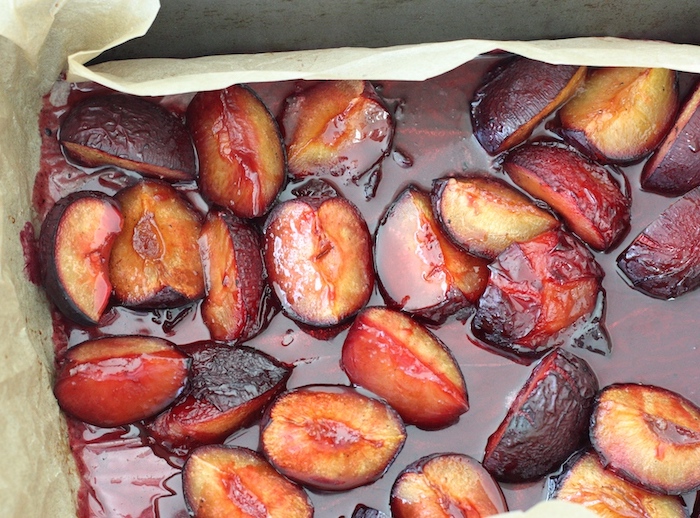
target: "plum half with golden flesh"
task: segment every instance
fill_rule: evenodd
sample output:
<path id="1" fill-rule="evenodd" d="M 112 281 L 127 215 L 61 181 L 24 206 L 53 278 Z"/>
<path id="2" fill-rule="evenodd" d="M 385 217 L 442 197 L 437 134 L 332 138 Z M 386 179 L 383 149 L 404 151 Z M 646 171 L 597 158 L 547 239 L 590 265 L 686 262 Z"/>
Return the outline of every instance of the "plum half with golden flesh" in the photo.
<path id="1" fill-rule="evenodd" d="M 269 215 L 264 228 L 263 254 L 270 283 L 281 304 L 282 310 L 291 318 L 309 326 L 330 327 L 337 325 L 354 315 L 369 301 L 374 284 L 374 273 L 372 260 L 371 239 L 366 223 L 356 206 L 346 199 L 338 196 L 312 196 L 292 199 L 276 205 Z"/>
<path id="2" fill-rule="evenodd" d="M 615 245 L 629 228 L 631 200 L 623 191 L 623 187 L 627 190 L 625 177 L 619 174 L 623 185 L 618 183 L 607 168 L 589 159 L 570 147 L 558 142 L 535 142 L 520 147 L 508 153 L 502 166 L 513 181 L 532 196 L 545 202 L 563 219 L 571 230 L 595 250 L 604 251 Z"/>
<path id="3" fill-rule="evenodd" d="M 173 307 L 200 298 L 204 295 L 204 282 L 198 242 L 201 228 L 201 216 L 171 185 L 154 180 L 145 180 L 117 192 L 115 197 L 121 205 L 124 218 L 124 226 L 114 243 L 110 259 L 109 274 L 113 285 L 116 300 L 125 306 L 136 307 Z"/>
<path id="4" fill-rule="evenodd" d="M 300 180 L 308 176 L 340 176 L 347 175 L 352 179 L 356 179 L 378 162 L 388 153 L 394 133 L 394 119 L 369 81 L 353 80 L 321 82 L 291 96 L 286 100 L 281 119 L 289 165 L 289 173 L 294 180 Z"/>
<path id="5" fill-rule="evenodd" d="M 221 441 L 259 416 L 272 398 L 285 389 L 286 383 L 292 372 L 292 368 L 259 351 L 249 347 L 205 341 L 181 346 L 180 350 L 188 355 L 192 362 L 189 391 L 182 398 L 148 425 L 149 434 L 166 446 L 177 449 Z"/>
<path id="6" fill-rule="evenodd" d="M 590 439 L 604 466 L 633 483 L 662 494 L 677 495 L 695 490 L 700 487 L 700 408 L 679 394 L 657 386 L 627 383 L 608 385 L 601 391 L 596 399 L 591 422 Z"/>
<path id="7" fill-rule="evenodd" d="M 676 196 L 681 195 L 700 185 L 700 83 L 698 83 L 684 105 L 673 127 L 656 151 L 645 164 L 640 177 L 641 186 L 644 190 L 670 196 Z"/>
<path id="8" fill-rule="evenodd" d="M 660 68 L 609 67 L 595 70 L 588 75 L 583 86 L 558 112 L 560 126 L 553 128 L 568 141 L 576 145 L 592 157 L 605 162 L 626 163 L 637 161 L 649 154 L 656 148 L 672 126 L 678 109 L 679 99 L 676 71 Z"/>
<path id="9" fill-rule="evenodd" d="M 109 303 L 112 292 L 112 284 L 109 277 L 109 259 L 114 240 L 122 229 L 123 219 L 119 204 L 112 198 L 99 192 L 83 191 L 66 196 L 57 202 L 48 213 L 42 225 L 39 240 L 39 250 L 43 285 L 48 296 L 65 316 L 82 325 L 96 325 Z"/>
<path id="10" fill-rule="evenodd" d="M 251 225 L 238 218 L 228 210 L 213 210 L 208 215 L 202 227 L 199 242 L 206 292 L 201 308 L 202 317 L 210 333 L 212 339 L 223 341 L 245 341 L 259 332 L 265 324 L 264 306 L 269 295 L 267 285 L 261 250 L 261 236 Z"/>
<path id="11" fill-rule="evenodd" d="M 172 404 L 183 391 L 188 381 L 190 360 L 187 356 L 180 352 L 168 341 L 160 338 L 140 336 L 115 336 L 86 341 L 68 349 L 58 362 L 54 392 L 61 408 L 71 415 L 87 423 L 103 427 L 113 427 L 129 424 L 154 416 Z"/>
<path id="12" fill-rule="evenodd" d="M 617 258 L 617 264 L 634 288 L 652 297 L 663 299 L 678 297 L 700 286 L 700 216 L 700 187 L 696 187 L 671 205 L 643 230 Z"/>
<path id="13" fill-rule="evenodd" d="M 471 253 L 492 260 L 513 242 L 526 241 L 545 231 L 551 230 L 559 226 L 558 220 L 551 214 L 538 206 L 519 191 L 500 179 L 483 175 L 469 175 L 469 176 L 441 178 L 434 181 L 431 196 L 435 213 L 446 232 L 452 240 Z"/>
<path id="14" fill-rule="evenodd" d="M 59 139 L 68 157 L 83 165 L 91 167 L 114 166 L 135 171 L 145 176 L 160 178 L 172 182 L 194 180 L 197 172 L 195 153 L 192 138 L 180 119 L 158 104 L 139 97 L 121 94 L 91 96 L 72 108 L 61 124 Z"/>
<path id="15" fill-rule="evenodd" d="M 186 505 L 192 516 L 199 518 L 242 517 L 257 516 L 271 518 L 311 518 L 314 514 L 314 508 L 307 494 L 301 487 L 282 476 L 259 454 L 247 448 L 210 445 L 200 447 L 192 452 L 183 468 L 183 489 Z"/>
<path id="16" fill-rule="evenodd" d="M 597 454 L 592 450 L 575 456 L 566 463 L 562 473 L 549 482 L 549 498 L 577 503 L 584 506 L 602 517 L 687 518 L 688 514 L 681 498 L 676 496 L 661 495 L 642 488 L 623 479 L 603 467 Z"/>
<path id="17" fill-rule="evenodd" d="M 586 439 L 593 402 L 599 388 L 596 376 L 586 361 L 560 348 L 552 351 L 539 362 L 509 408 L 506 416 L 497 429 L 488 439 L 483 461 L 484 467 L 499 481 L 519 483 L 537 479 L 559 467 L 578 447 Z"/>
<path id="18" fill-rule="evenodd" d="M 432 455 L 422 458 L 405 468 L 397 478 L 392 488 L 390 500 L 391 511 L 394 518 L 449 518 L 461 516 L 480 518 L 503 513 L 508 510 L 505 499 L 497 483 L 478 461 L 464 454 L 450 453 Z"/>
<path id="19" fill-rule="evenodd" d="M 192 135 L 199 159 L 199 187 L 204 197 L 216 205 L 228 208 L 241 218 L 253 218 L 262 216 L 270 209 L 283 186 L 286 176 L 286 159 L 279 129 L 276 122 L 260 98 L 248 87 L 241 85 L 233 85 L 225 89 L 198 93 L 192 100 L 187 111 L 187 125 Z"/>
<path id="20" fill-rule="evenodd" d="M 593 317 L 602 295 L 602 280 L 604 272 L 590 251 L 573 236 L 561 230 L 552 230 L 539 235 L 530 241 L 512 244 L 489 265 L 490 275 L 486 290 L 480 299 L 471 326 L 476 337 L 507 353 L 511 353 L 525 360 L 540 356 L 552 348 L 563 344 L 571 338 L 570 334 L 577 326 Z"/>
<path id="21" fill-rule="evenodd" d="M 377 275 L 383 295 L 390 306 L 413 314 L 420 318 L 436 323 L 443 321 L 449 316 L 474 305 L 485 288 L 488 273 L 486 261 L 459 248 L 446 235 L 433 212 L 429 195 L 412 184 L 399 193 L 382 218 L 376 230 L 374 252 Z"/>
<path id="22" fill-rule="evenodd" d="M 525 141 L 539 123 L 552 113 L 563 103 L 572 96 L 585 77 L 587 68 L 567 65 L 555 65 L 520 57 L 516 57 L 497 67 L 477 91 L 471 103 L 471 114 L 474 136 L 488 153 L 494 155 L 500 153 Z"/>
<path id="23" fill-rule="evenodd" d="M 352 383 L 366 388 L 385 400 L 399 413 L 406 424 L 413 424 L 424 429 L 442 428 L 456 422 L 461 414 L 468 410 L 467 388 L 462 373 L 450 350 L 428 330 L 404 313 L 380 307 L 372 307 L 364 310 L 356 317 L 346 336 L 341 353 L 341 365 Z"/>
<path id="24" fill-rule="evenodd" d="M 277 397 L 267 409 L 261 425 L 261 444 L 263 452 L 277 470 L 286 476 L 308 487 L 328 491 L 346 490 L 371 483 L 383 475 L 400 451 L 406 439 L 405 426 L 398 414 L 384 402 L 364 395 L 350 387 L 317 385 L 301 387 L 284 393 Z"/>

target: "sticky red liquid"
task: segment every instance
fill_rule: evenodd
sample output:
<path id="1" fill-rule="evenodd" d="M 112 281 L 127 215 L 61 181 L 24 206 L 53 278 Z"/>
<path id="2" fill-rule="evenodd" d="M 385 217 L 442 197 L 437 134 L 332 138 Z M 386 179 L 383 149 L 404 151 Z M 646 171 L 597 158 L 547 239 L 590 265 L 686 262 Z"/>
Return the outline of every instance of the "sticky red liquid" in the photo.
<path id="1" fill-rule="evenodd" d="M 429 82 L 383 82 L 378 85 L 382 95 L 397 111 L 397 128 L 393 152 L 381 163 L 381 177 L 369 173 L 357 182 L 333 177 L 333 182 L 362 212 L 372 233 L 391 200 L 410 182 L 429 190 L 433 179 L 448 173 L 467 171 L 497 171 L 493 161 L 472 137 L 468 106 L 476 85 L 494 58 L 480 58 Z M 607 357 L 580 349 L 576 352 L 591 364 L 602 386 L 615 382 L 639 382 L 663 386 L 700 404 L 700 386 L 697 382 L 695 365 L 700 365 L 697 333 L 700 311 L 700 290 L 671 301 L 654 300 L 630 288 L 617 271 L 614 258 L 643 228 L 671 203 L 670 199 L 639 191 L 639 165 L 624 169 L 632 186 L 632 228 L 625 240 L 609 254 L 595 254 L 606 273 L 607 310 L 605 319 L 612 343 L 612 353 Z M 427 432 L 409 426 L 407 444 L 384 476 L 375 484 L 343 493 L 310 493 L 318 518 L 350 516 L 358 502 L 389 513 L 389 493 L 394 480 L 405 466 L 425 455 L 447 451 L 465 453 L 481 461 L 488 436 L 494 432 L 531 369 L 474 345 L 463 322 L 452 320 L 433 330 L 451 349 L 460 364 L 467 384 L 471 409 L 455 425 L 443 430 Z M 80 507 L 80 517 L 182 518 L 186 515 L 178 468 L 183 460 L 150 449 L 136 427 L 105 431 L 70 421 L 71 441 L 83 479 Z M 62 85 L 54 90 L 55 107 L 47 99 L 40 123 L 43 137 L 42 166 L 36 182 L 34 204 L 42 217 L 55 200 L 76 189 L 94 189 L 112 193 L 135 178 L 134 174 L 112 169 L 90 174 L 65 162 L 55 138 L 60 115 L 65 112 L 65 102 L 73 103 L 90 92 Z M 312 337 L 280 313 L 263 333 L 247 343 L 295 366 L 289 388 L 314 383 L 349 384 L 338 363 L 344 332 L 328 340 Z M 96 328 L 82 328 L 56 317 L 57 350 L 103 334 L 151 334 L 182 344 L 210 338 L 196 303 L 182 309 L 144 312 L 114 307 Z M 524 485 L 502 485 L 510 510 L 528 508 L 543 498 L 543 481 Z M 276 115 L 284 98 L 296 88 L 294 83 L 251 85 Z M 236 434 L 226 442 L 258 449 L 258 427 L 252 427 Z M 163 99 L 163 103 L 181 114 L 191 95 Z M 191 186 L 184 189 L 202 211 L 207 208 Z M 290 184 L 281 197 L 287 199 L 299 184 Z M 377 292 L 369 304 L 383 304 Z M 366 192 L 375 194 L 366 200 Z"/>

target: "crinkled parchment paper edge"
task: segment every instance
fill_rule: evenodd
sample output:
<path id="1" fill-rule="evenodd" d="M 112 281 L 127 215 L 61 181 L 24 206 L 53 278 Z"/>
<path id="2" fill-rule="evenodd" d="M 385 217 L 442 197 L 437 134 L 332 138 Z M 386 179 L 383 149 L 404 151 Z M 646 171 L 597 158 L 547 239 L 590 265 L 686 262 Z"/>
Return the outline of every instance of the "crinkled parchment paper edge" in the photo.
<path id="1" fill-rule="evenodd" d="M 6 467 L 0 475 L 0 492 L 5 517 L 67 517 L 75 515 L 76 469 L 67 446 L 66 432 L 51 391 L 52 359 L 51 323 L 44 297 L 38 288 L 27 282 L 19 236 L 26 222 L 35 220 L 31 207 L 33 180 L 39 165 L 39 129 L 37 123 L 41 97 L 64 69 L 71 80 L 91 80 L 122 91 L 142 95 L 161 95 L 220 88 L 235 83 L 296 79 L 348 78 L 420 80 L 441 74 L 482 53 L 498 48 L 548 62 L 608 66 L 659 66 L 700 73 L 700 47 L 652 41 L 634 41 L 612 38 L 582 38 L 531 42 L 467 40 L 373 49 L 352 48 L 179 59 L 128 60 L 85 67 L 85 63 L 105 50 L 146 32 L 159 8 L 157 0 L 17 0 L 10 6 L 0 7 L 0 177 L 3 186 L 0 190 L 0 311 L 0 403 L 4 426 L 0 426 L 0 442 Z M 518 511 L 506 514 L 513 517 L 592 517 L 590 511 L 560 502 L 546 502 L 525 513 Z"/>

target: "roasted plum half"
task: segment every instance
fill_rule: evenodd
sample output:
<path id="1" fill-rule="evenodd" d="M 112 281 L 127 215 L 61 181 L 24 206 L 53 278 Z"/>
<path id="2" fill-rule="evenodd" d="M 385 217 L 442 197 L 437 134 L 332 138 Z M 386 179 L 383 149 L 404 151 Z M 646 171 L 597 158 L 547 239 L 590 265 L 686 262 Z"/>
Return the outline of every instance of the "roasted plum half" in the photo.
<path id="1" fill-rule="evenodd" d="M 657 386 L 627 383 L 610 385 L 604 388 L 597 397 L 591 421 L 590 439 L 605 467 L 633 483 L 662 494 L 677 495 L 695 490 L 700 487 L 700 408 L 679 394 Z"/>
<path id="2" fill-rule="evenodd" d="M 652 157 L 645 163 L 640 179 L 641 187 L 645 190 L 669 196 L 679 196 L 700 185 L 700 83 L 698 83 L 682 109 L 673 127 Z"/>
<path id="3" fill-rule="evenodd" d="M 435 217 L 431 206 L 430 195 L 411 184 L 397 196 L 379 222 L 375 237 L 374 254 L 377 274 L 383 296 L 392 307 L 406 311 L 426 320 L 436 323 L 443 321 L 450 315 L 473 306 L 483 292 L 488 275 L 487 262 L 457 247 L 448 237 Z"/>
<path id="4" fill-rule="evenodd" d="M 114 427 L 129 424 L 154 416 L 172 404 L 187 386 L 189 371 L 190 359 L 176 349 L 169 341 L 154 337 L 132 336 L 115 336 L 86 341 L 68 349 L 58 362 L 54 392 L 61 408 L 69 414 L 87 423 L 103 427 Z"/>
<path id="5" fill-rule="evenodd" d="M 476 337 L 504 352 L 513 354 L 525 360 L 540 356 L 550 349 L 573 339 L 574 334 L 583 332 L 607 336 L 602 330 L 602 322 L 594 322 L 600 318 L 597 312 L 602 304 L 602 280 L 604 272 L 590 251 L 572 235 L 560 230 L 546 232 L 527 242 L 512 244 L 489 265 L 490 275 L 486 290 L 480 299 L 471 326 Z"/>
<path id="6" fill-rule="evenodd" d="M 294 180 L 300 180 L 308 176 L 348 176 L 352 179 L 356 179 L 378 162 L 388 153 L 394 132 L 394 120 L 370 82 L 358 80 L 341 81 L 323 81 L 289 97 L 286 101 L 281 119 L 281 125 L 284 133 L 289 165 L 289 173 Z"/>
<path id="7" fill-rule="evenodd" d="M 202 227 L 199 243 L 206 293 L 201 309 L 202 317 L 210 333 L 212 339 L 223 341 L 245 341 L 259 332 L 266 323 L 265 307 L 269 295 L 261 250 L 261 236 L 250 224 L 238 218 L 228 210 L 213 210 L 208 215 Z"/>
<path id="8" fill-rule="evenodd" d="M 596 376 L 586 361 L 562 349 L 555 349 L 539 361 L 509 408 L 505 418 L 488 440 L 482 465 L 499 481 L 519 483 L 537 479 L 558 468 L 579 446 L 587 437 L 593 401 L 599 388 Z"/>
<path id="9" fill-rule="evenodd" d="M 602 517 L 687 518 L 688 514 L 681 498 L 676 496 L 661 495 L 644 489 L 621 478 L 604 468 L 595 452 L 587 452 L 575 456 L 567 462 L 562 473 L 549 482 L 549 498 L 580 504 Z"/>
<path id="10" fill-rule="evenodd" d="M 181 351 L 187 354 L 192 360 L 190 383 L 190 388 L 182 398 L 148 425 L 149 434 L 162 444 L 175 449 L 187 448 L 197 445 L 223 441 L 226 437 L 260 417 L 264 408 L 274 396 L 283 391 L 292 372 L 292 368 L 253 348 L 206 341 L 179 347 Z"/>
<path id="11" fill-rule="evenodd" d="M 431 197 L 435 213 L 446 232 L 454 242 L 472 254 L 492 260 L 512 243 L 526 241 L 545 231 L 551 230 L 559 226 L 558 220 L 549 212 L 539 207 L 530 199 L 504 181 L 497 178 L 483 175 L 469 175 L 460 177 L 445 177 L 434 181 Z"/>
<path id="12" fill-rule="evenodd" d="M 90 167 L 115 166 L 134 171 L 146 176 L 159 178 L 173 182 L 194 180 L 197 172 L 195 153 L 191 136 L 181 120 L 162 106 L 140 97 L 118 94 L 92 96 L 75 105 L 61 123 L 59 138 L 67 156 L 76 162 Z"/>
<path id="13" fill-rule="evenodd" d="M 660 143 L 672 126 L 678 109 L 679 99 L 676 71 L 660 68 L 611 67 L 594 70 L 587 77 L 582 88 L 559 111 L 559 127 L 555 129 L 568 141 L 578 146 L 594 158 L 606 162 L 627 163 L 636 161 L 651 153 Z"/>
<path id="14" fill-rule="evenodd" d="M 513 181 L 532 196 L 545 202 L 562 218 L 570 229 L 595 250 L 605 251 L 617 244 L 630 227 L 631 198 L 622 191 L 627 191 L 626 181 L 620 172 L 622 184 L 618 183 L 607 168 L 585 157 L 572 148 L 556 142 L 538 142 L 519 147 L 509 153 L 501 165 Z"/>
<path id="15" fill-rule="evenodd" d="M 672 204 L 639 234 L 617 259 L 618 266 L 634 288 L 652 297 L 666 299 L 678 297 L 700 286 L 700 209 L 700 187 L 697 187 Z"/>
<path id="16" fill-rule="evenodd" d="M 471 104 L 471 116 L 474 136 L 488 153 L 494 155 L 520 144 L 528 138 L 536 126 L 568 99 L 572 96 L 585 77 L 587 68 L 567 65 L 554 65 L 517 56 L 498 66 L 476 92 Z"/>
<path id="17" fill-rule="evenodd" d="M 307 494 L 301 487 L 282 476 L 259 454 L 247 448 L 209 445 L 200 447 L 191 453 L 183 468 L 183 489 L 186 505 L 192 516 L 206 518 L 264 516 L 270 518 L 311 518 L 314 514 L 314 508 Z"/>
<path id="18" fill-rule="evenodd" d="M 390 500 L 392 516 L 396 518 L 417 518 L 421 517 L 440 518 L 448 518 L 461 516 L 474 517 L 486 517 L 508 511 L 507 505 L 499 486 L 478 461 L 464 454 L 444 453 L 424 457 L 405 468 L 397 478 L 392 488 Z"/>
<path id="19" fill-rule="evenodd" d="M 325 197 L 302 197 L 289 200 L 278 204 L 269 215 L 264 227 L 264 259 L 270 282 L 284 312 L 293 319 L 310 326 L 329 327 L 339 324 L 357 313 L 370 299 L 374 284 L 374 275 L 370 234 L 365 221 L 356 206 L 344 198 L 337 196 Z"/>
<path id="20" fill-rule="evenodd" d="M 66 196 L 57 202 L 48 213 L 42 225 L 39 238 L 39 248 L 42 283 L 49 298 L 64 315 L 81 325 L 95 325 L 99 321 L 109 302 L 112 292 L 112 284 L 109 277 L 109 259 L 114 240 L 122 229 L 123 219 L 119 204 L 109 196 L 97 192 L 83 191 Z"/>
<path id="21" fill-rule="evenodd" d="M 277 397 L 265 413 L 261 427 L 261 446 L 264 453 L 276 469 L 286 476 L 306 486 L 322 490 L 333 491 L 345 490 L 368 484 L 381 477 L 397 456 L 406 439 L 405 427 L 399 415 L 384 402 L 364 395 L 350 387 L 340 386 L 305 386 L 284 393 Z"/>
<path id="22" fill-rule="evenodd" d="M 116 300 L 124 306 L 149 308 L 158 307 L 172 307 L 201 298 L 204 294 L 204 281 L 198 242 L 201 229 L 201 216 L 171 185 L 153 180 L 145 180 L 118 192 L 115 197 L 122 207 L 124 226 L 114 242 L 109 265 L 109 273 L 113 286 Z"/>
<path id="23" fill-rule="evenodd" d="M 197 93 L 187 109 L 187 125 L 193 137 L 199 160 L 199 186 L 203 196 L 215 204 L 229 209 L 241 218 L 255 218 L 263 215 L 269 210 L 283 186 L 286 176 L 286 159 L 279 129 L 276 122 L 264 104 L 250 88 L 242 85 L 233 85 L 225 89 Z"/>
<path id="24" fill-rule="evenodd" d="M 468 410 L 467 388 L 462 373 L 450 350 L 433 334 L 406 314 L 385 308 L 373 307 L 364 310 L 356 317 L 344 341 L 341 356 L 341 365 L 352 383 L 364 387 L 385 400 L 399 413 L 406 424 L 412 424 L 425 429 L 443 428 L 457 421 L 460 415 Z"/>

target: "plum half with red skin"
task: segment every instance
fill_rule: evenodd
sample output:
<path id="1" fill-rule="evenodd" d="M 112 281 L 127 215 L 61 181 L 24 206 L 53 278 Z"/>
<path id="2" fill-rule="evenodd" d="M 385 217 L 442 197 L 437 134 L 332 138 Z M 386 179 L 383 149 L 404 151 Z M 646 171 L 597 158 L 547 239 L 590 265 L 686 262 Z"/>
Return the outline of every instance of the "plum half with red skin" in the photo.
<path id="1" fill-rule="evenodd" d="M 652 297 L 666 299 L 678 297 L 697 288 L 700 284 L 700 187 L 696 187 L 671 205 L 640 233 L 624 251 L 617 257 L 617 264 L 634 288 Z"/>
<path id="2" fill-rule="evenodd" d="M 390 306 L 409 312 L 425 320 L 438 324 L 452 314 L 473 306 L 483 291 L 488 277 L 487 262 L 483 259 L 470 254 L 456 246 L 445 233 L 433 212 L 429 195 L 414 185 L 410 185 L 399 193 L 381 219 L 376 231 L 374 250 L 376 269 L 382 293 Z"/>
<path id="3" fill-rule="evenodd" d="M 354 315 L 369 301 L 374 284 L 374 273 L 372 260 L 371 239 L 366 223 L 356 206 L 346 199 L 338 196 L 322 197 L 309 196 L 292 199 L 278 204 L 269 214 L 265 224 L 263 250 L 265 264 L 270 282 L 284 312 L 291 318 L 309 326 L 324 327 L 336 326 Z"/>
<path id="4" fill-rule="evenodd" d="M 158 178 L 173 182 L 195 179 L 197 171 L 195 153 L 192 138 L 181 120 L 162 106 L 143 98 L 123 94 L 94 95 L 75 105 L 61 123 L 59 139 L 68 157 L 83 165 L 91 167 L 116 166 L 135 171 L 145 176 Z"/>
<path id="5" fill-rule="evenodd" d="M 604 466 L 623 478 L 657 493 L 672 495 L 680 495 L 700 488 L 700 408 L 679 394 L 657 386 L 628 383 L 608 385 L 597 396 L 591 421 L 590 439 Z"/>
<path id="6" fill-rule="evenodd" d="M 597 69 L 589 73 L 581 89 L 558 111 L 559 125 L 553 128 L 567 140 L 586 152 L 589 156 L 603 162 L 626 163 L 638 161 L 655 149 L 673 125 L 679 103 L 677 76 L 676 71 L 660 68 L 609 67 Z"/>
<path id="7" fill-rule="evenodd" d="M 205 341 L 181 346 L 180 350 L 188 355 L 192 361 L 190 381 L 190 388 L 182 398 L 148 425 L 149 433 L 160 443 L 172 448 L 180 448 L 221 441 L 259 416 L 272 398 L 285 389 L 286 383 L 292 372 L 292 368 L 259 351 L 249 347 Z"/>
<path id="8" fill-rule="evenodd" d="M 245 341 L 259 332 L 266 323 L 263 309 L 270 294 L 267 285 L 261 250 L 261 236 L 250 224 L 238 218 L 228 210 L 213 210 L 208 215 L 203 225 L 199 239 L 199 246 L 205 283 L 206 294 L 201 307 L 202 317 L 210 333 L 212 339 L 223 341 Z"/>
<path id="9" fill-rule="evenodd" d="M 109 259 L 114 240 L 122 229 L 123 219 L 119 204 L 112 198 L 99 192 L 83 191 L 68 195 L 57 202 L 48 213 L 42 224 L 39 239 L 39 248 L 42 283 L 48 296 L 65 316 L 82 325 L 95 325 L 99 321 L 109 302 L 112 292 L 112 284 L 109 277 Z"/>
<path id="10" fill-rule="evenodd" d="M 383 475 L 400 451 L 406 439 L 406 430 L 403 422 L 397 413 L 383 401 L 369 397 L 349 387 L 316 385 L 301 387 L 284 393 L 277 397 L 267 409 L 261 425 L 261 443 L 262 451 L 279 472 L 305 486 L 327 491 L 338 491 L 350 489 L 371 483 Z"/>
<path id="11" fill-rule="evenodd" d="M 125 225 L 113 243 L 109 269 L 116 300 L 124 306 L 149 308 L 160 307 L 174 307 L 204 296 L 204 281 L 198 242 L 201 229 L 201 216 L 171 185 L 155 180 L 144 180 L 118 192 L 114 197 L 121 205 Z"/>
<path id="12" fill-rule="evenodd" d="M 406 424 L 412 424 L 425 429 L 443 428 L 455 422 L 469 408 L 466 385 L 460 369 L 450 350 L 431 332 L 404 313 L 380 307 L 371 307 L 358 314 L 349 330 L 343 345 L 340 364 L 352 383 L 364 387 L 385 400 L 399 413 Z"/>
<path id="13" fill-rule="evenodd" d="M 698 83 L 684 105 L 671 130 L 653 155 L 646 161 L 640 177 L 641 189 L 669 196 L 679 196 L 700 185 L 700 83 Z"/>
<path id="14" fill-rule="evenodd" d="M 287 98 L 281 118 L 291 177 L 295 180 L 300 180 L 308 176 L 349 176 L 356 179 L 378 162 L 388 153 L 394 133 L 394 119 L 369 81 L 355 80 L 340 80 L 320 82 Z"/>
<path id="15" fill-rule="evenodd" d="M 87 423 L 103 427 L 114 427 L 129 424 L 154 416 L 172 404 L 186 387 L 189 375 L 190 359 L 175 348 L 171 342 L 157 337 L 133 336 L 115 336 L 86 341 L 68 349 L 58 362 L 54 392 L 61 408 L 69 414 Z"/>
<path id="16" fill-rule="evenodd" d="M 587 68 L 567 65 L 555 65 L 520 57 L 516 57 L 498 65 L 487 78 L 485 83 L 476 92 L 471 104 L 471 117 L 475 137 L 488 153 L 494 155 L 500 153 L 525 141 L 537 125 L 572 96 L 585 77 Z"/>
<path id="17" fill-rule="evenodd" d="M 261 455 L 247 448 L 209 445 L 200 447 L 191 453 L 183 468 L 183 491 L 186 504 L 191 515 L 200 518 L 240 517 L 295 518 L 311 518 L 314 514 L 314 508 L 308 496 L 304 490 L 278 473 Z"/>
<path id="18" fill-rule="evenodd" d="M 467 517 L 480 518 L 507 512 L 508 508 L 500 488 L 496 482 L 478 461 L 464 454 L 450 453 L 442 453 L 424 457 L 405 468 L 398 476 L 392 488 L 390 500 L 391 511 L 394 518 L 448 518 Z"/>
<path id="19" fill-rule="evenodd" d="M 533 201 L 501 179 L 482 175 L 468 175 L 441 178 L 434 181 L 431 197 L 435 213 L 442 226 L 453 241 L 470 253 L 492 260 L 513 242 L 526 241 L 545 231 L 559 227 L 559 221 L 550 213 L 536 205 Z"/>
<path id="20" fill-rule="evenodd" d="M 682 499 L 676 496 L 661 495 L 642 488 L 623 479 L 603 467 L 597 454 L 591 450 L 571 457 L 565 465 L 563 471 L 549 482 L 549 498 L 577 503 L 604 517 L 687 518 L 688 514 Z"/>
<path id="21" fill-rule="evenodd" d="M 489 265 L 490 275 L 486 290 L 480 299 L 472 323 L 472 329 L 476 337 L 504 351 L 525 359 L 541 356 L 550 349 L 564 344 L 570 337 L 567 333 L 580 323 L 593 316 L 602 293 L 602 280 L 604 272 L 590 251 L 573 236 L 561 230 L 553 230 L 544 233 L 527 242 L 512 244 Z"/>
<path id="22" fill-rule="evenodd" d="M 247 86 L 233 85 L 225 89 L 197 93 L 188 106 L 187 115 L 187 125 L 193 137 L 199 160 L 199 187 L 204 197 L 217 205 L 228 208 L 241 218 L 253 218 L 263 216 L 272 206 L 284 184 L 286 176 L 286 159 L 279 129 L 276 122 L 260 98 Z"/>
<path id="23" fill-rule="evenodd" d="M 570 229 L 595 250 L 605 251 L 617 244 L 629 228 L 631 200 L 607 168 L 585 157 L 569 146 L 555 142 L 535 142 L 520 147 L 508 153 L 502 164 L 503 168 L 514 182 L 532 196 L 545 202 L 564 220 Z M 626 190 L 626 180 L 620 172 L 621 179 Z"/>
<path id="24" fill-rule="evenodd" d="M 488 439 L 483 461 L 484 466 L 498 481 L 519 483 L 537 479 L 559 467 L 579 446 L 587 436 L 593 401 L 599 388 L 596 376 L 586 361 L 560 348 L 551 352 L 536 365 L 526 383 L 520 390 L 499 427 Z"/>

